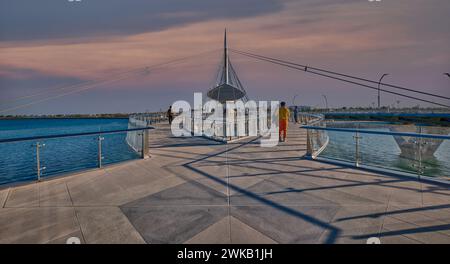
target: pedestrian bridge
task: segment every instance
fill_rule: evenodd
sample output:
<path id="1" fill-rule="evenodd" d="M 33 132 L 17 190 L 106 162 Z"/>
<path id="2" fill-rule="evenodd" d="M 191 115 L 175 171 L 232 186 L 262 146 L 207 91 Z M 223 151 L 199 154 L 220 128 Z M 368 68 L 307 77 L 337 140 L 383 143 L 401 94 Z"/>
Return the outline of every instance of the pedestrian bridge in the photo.
<path id="1" fill-rule="evenodd" d="M 79 237 L 82 243 L 365 243 L 369 237 L 379 237 L 382 243 L 450 243 L 450 190 L 447 185 L 384 173 L 376 173 L 326 162 L 315 161 L 305 158 L 307 141 L 306 130 L 290 124 L 287 141 L 271 148 L 261 148 L 257 137 L 248 137 L 225 144 L 199 137 L 183 138 L 171 137 L 168 125 L 158 124 L 150 133 L 148 144 L 150 157 L 40 182 L 0 189 L 0 243 L 65 243 L 68 237 Z"/>

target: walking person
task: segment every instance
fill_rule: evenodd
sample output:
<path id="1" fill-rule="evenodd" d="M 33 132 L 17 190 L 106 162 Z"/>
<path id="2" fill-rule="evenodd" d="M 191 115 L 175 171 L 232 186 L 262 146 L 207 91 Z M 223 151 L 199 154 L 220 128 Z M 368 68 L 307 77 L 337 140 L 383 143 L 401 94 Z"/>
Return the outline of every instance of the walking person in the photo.
<path id="1" fill-rule="evenodd" d="M 287 109 L 286 104 L 285 102 L 281 102 L 279 110 L 279 140 L 280 142 L 284 142 L 286 141 L 287 133 L 288 122 L 290 117 L 290 112 L 288 108 Z"/>
<path id="2" fill-rule="evenodd" d="M 298 121 L 298 108 L 299 107 L 295 106 L 293 111 L 294 117 L 294 121 L 297 125 Z"/>
<path id="3" fill-rule="evenodd" d="M 168 122 L 169 120 L 169 125 L 173 124 L 172 123 L 173 117 L 172 106 L 170 106 L 167 112 Z"/>

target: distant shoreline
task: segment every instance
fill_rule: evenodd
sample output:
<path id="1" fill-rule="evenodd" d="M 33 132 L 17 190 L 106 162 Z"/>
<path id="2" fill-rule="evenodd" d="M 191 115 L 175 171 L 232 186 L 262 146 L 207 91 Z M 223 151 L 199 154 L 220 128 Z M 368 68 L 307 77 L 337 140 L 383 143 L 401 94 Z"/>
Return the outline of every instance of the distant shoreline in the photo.
<path id="1" fill-rule="evenodd" d="M 14 120 L 35 119 L 128 119 L 131 114 L 99 114 L 97 115 L 53 115 L 31 116 L 0 116 L 0 120 Z"/>
<path id="2" fill-rule="evenodd" d="M 47 119 L 128 119 L 128 117 L 18 117 L 8 118 L 0 117 L 0 120 L 29 120 L 34 119 L 32 120 Z"/>

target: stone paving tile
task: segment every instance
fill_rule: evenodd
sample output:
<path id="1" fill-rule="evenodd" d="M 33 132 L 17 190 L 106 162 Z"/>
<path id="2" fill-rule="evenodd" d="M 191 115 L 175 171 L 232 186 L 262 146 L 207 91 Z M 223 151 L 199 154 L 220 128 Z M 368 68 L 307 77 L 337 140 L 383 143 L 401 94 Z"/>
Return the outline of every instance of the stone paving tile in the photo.
<path id="1" fill-rule="evenodd" d="M 72 202 L 65 182 L 61 181 L 57 182 L 46 182 L 39 184 L 39 206 L 72 206 Z"/>
<path id="2" fill-rule="evenodd" d="M 143 239 L 118 207 L 79 207 L 75 209 L 82 231 L 83 237 L 87 243 L 95 244 L 100 243 L 114 244 L 118 243 L 123 244 L 138 244 L 145 243 Z"/>
<path id="3" fill-rule="evenodd" d="M 242 189 L 246 190 L 253 187 L 254 186 L 259 184 L 264 181 L 265 178 L 269 178 L 269 176 L 264 176 L 256 177 L 250 176 L 252 177 L 248 177 L 242 176 L 244 177 L 239 177 L 229 178 L 228 184 L 237 188 L 230 188 L 230 195 L 238 195 L 240 194 L 239 190 Z"/>
<path id="4" fill-rule="evenodd" d="M 80 240 L 80 244 L 86 244 L 86 242 L 83 237 L 83 235 L 81 231 L 77 231 L 72 233 L 71 233 L 47 242 L 47 244 L 68 244 L 68 239 L 71 238 L 77 238 Z"/>
<path id="5" fill-rule="evenodd" d="M 183 205 L 227 205 L 227 199 L 225 195 L 212 189 L 198 183 L 194 181 L 190 181 L 148 196 L 123 205 L 125 207 L 141 207 L 146 206 Z"/>
<path id="6" fill-rule="evenodd" d="M 201 185 L 214 190 L 220 193 L 225 196 L 227 196 L 229 192 L 231 194 L 233 191 L 228 188 L 227 187 L 227 180 L 225 176 L 221 177 L 214 177 L 214 179 L 204 178 L 194 180 Z"/>
<path id="7" fill-rule="evenodd" d="M 187 244 L 227 244 L 231 243 L 230 232 L 230 221 L 229 217 L 225 217 L 213 224 L 204 230 L 200 232 L 183 243 Z"/>
<path id="8" fill-rule="evenodd" d="M 9 196 L 6 202 L 5 207 L 38 207 L 39 205 L 39 185 L 37 184 L 32 184 L 28 185 L 15 188 L 12 188 L 10 191 Z"/>
<path id="9" fill-rule="evenodd" d="M 322 233 L 328 229 L 334 230 L 334 227 L 328 224 L 337 212 L 338 208 L 330 206 L 286 206 L 275 204 L 269 206 L 233 206 L 231 210 L 232 216 L 261 233 L 279 243 L 318 243 Z M 334 241 L 336 233 L 331 233 L 328 239 Z"/>
<path id="10" fill-rule="evenodd" d="M 228 243 L 237 244 L 273 244 L 277 242 L 273 240 L 235 218 L 227 216 L 221 220 L 215 223 L 206 229 L 184 243 L 193 244 L 202 244 L 215 243 L 230 244 Z"/>
<path id="11" fill-rule="evenodd" d="M 124 206 L 120 208 L 128 218 L 135 228 L 141 235 L 147 243 L 181 243 L 185 242 L 207 228 L 220 220 L 226 216 L 228 211 L 226 207 L 222 206 L 169 206 L 147 207 L 128 207 Z"/>
<path id="12" fill-rule="evenodd" d="M 410 206 L 406 207 L 404 206 L 400 207 L 396 206 L 390 204 L 388 209 L 386 215 L 392 218 L 412 225 L 425 227 L 430 226 L 442 226 L 449 225 L 449 228 L 442 228 L 439 232 L 450 236 L 450 217 L 441 214 L 440 213 L 436 219 L 435 214 L 429 213 L 432 211 L 441 211 L 438 206 L 431 207 L 415 206 L 414 207 Z"/>
<path id="13" fill-rule="evenodd" d="M 416 240 L 400 235 L 396 236 L 387 236 L 380 238 L 380 240 L 381 244 L 424 244 L 421 242 Z M 385 231 L 384 229 L 383 231 Z"/>
<path id="14" fill-rule="evenodd" d="M 44 208 L 6 208 L 0 209 L 0 243 L 46 243 L 75 232 L 79 231 L 79 227 L 77 223 L 75 213 L 73 208 L 65 207 L 48 207 Z"/>
<path id="15" fill-rule="evenodd" d="M 421 188 L 422 188 L 423 205 L 433 205 L 446 204 L 450 204 L 450 189 L 446 186 L 440 186 L 428 184 L 422 184 Z"/>
<path id="16" fill-rule="evenodd" d="M 231 226 L 231 243 L 236 244 L 276 244 L 277 242 L 258 231 L 250 226 L 245 224 L 234 217 L 229 217 Z"/>
<path id="17" fill-rule="evenodd" d="M 402 193 L 398 195 L 396 194 L 391 196 L 389 202 L 391 204 L 397 205 L 398 206 L 402 206 L 413 205 L 420 206 L 422 203 L 422 198 L 419 196 L 421 195 L 409 194 Z"/>
<path id="18" fill-rule="evenodd" d="M 181 184 L 185 182 L 184 180 L 176 176 L 170 175 L 164 175 L 164 176 L 152 181 L 145 179 L 141 180 L 137 180 L 135 185 L 133 187 L 127 188 L 129 195 L 118 204 L 122 204 L 127 203 L 146 196 L 154 194 L 166 189 L 172 188 Z M 140 182 L 142 184 L 137 184 Z"/>
<path id="19" fill-rule="evenodd" d="M 450 224 L 437 224 L 433 221 L 427 222 L 422 222 L 417 225 L 413 224 L 391 217 L 386 217 L 383 224 L 383 229 L 379 235 L 380 239 L 382 239 L 385 237 L 399 236 L 400 235 L 424 243 L 435 243 L 450 244 L 450 236 L 445 234 L 445 230 L 446 231 L 450 230 Z"/>
<path id="20" fill-rule="evenodd" d="M 285 174 L 271 177 L 269 180 L 283 186 L 286 191 L 290 190 L 303 193 L 314 196 L 333 204 L 348 205 L 361 205 L 365 204 L 370 205 L 382 204 L 387 203 L 388 197 L 384 200 L 380 200 L 368 195 L 364 191 L 365 185 L 361 186 L 352 186 L 360 183 L 346 182 L 341 182 L 334 184 L 319 185 L 314 181 L 310 181 L 311 177 L 315 177 L 317 176 L 306 175 L 302 172 L 297 174 Z M 283 191 L 282 187 L 279 191 Z"/>
<path id="21" fill-rule="evenodd" d="M 231 203 L 234 205 L 252 205 L 265 204 L 257 198 L 265 200 L 274 202 L 279 204 L 312 205 L 338 205 L 328 200 L 323 199 L 318 196 L 314 195 L 314 192 L 308 193 L 303 192 L 300 188 L 296 188 L 288 187 L 290 185 L 282 185 L 275 183 L 272 181 L 265 180 L 254 185 L 247 189 L 244 190 L 249 193 L 237 193 L 231 197 Z"/>
<path id="22" fill-rule="evenodd" d="M 395 193 L 395 190 L 390 188 L 386 188 L 376 184 L 372 185 L 366 185 L 355 187 L 358 191 L 357 195 L 368 200 L 373 201 L 374 204 L 388 204 L 393 193 Z"/>
<path id="23" fill-rule="evenodd" d="M 226 186 L 227 178 L 226 180 L 227 167 L 208 164 L 208 166 L 199 166 L 196 162 L 195 164 L 176 167 L 169 167 L 166 169 L 181 179 L 187 181 L 191 181 L 196 182 L 203 186 L 205 186 L 225 195 L 227 195 L 227 190 Z"/>
<path id="24" fill-rule="evenodd" d="M 339 236 L 335 243 L 352 244 L 364 244 L 367 242 L 367 238 L 356 238 L 359 236 L 364 236 L 368 234 L 377 234 L 381 229 L 383 222 L 384 213 L 386 209 L 386 205 L 375 205 L 369 206 L 348 206 L 340 207 L 330 224 L 339 230 Z M 327 237 L 330 232 L 328 231 L 322 235 L 320 242 L 324 243 Z"/>
<path id="25" fill-rule="evenodd" d="M 107 173 L 105 174 L 90 180 L 86 181 L 75 179 L 71 179 L 67 181 L 67 185 L 74 204 L 74 205 L 78 206 L 83 205 L 90 205 L 88 206 L 97 205 L 117 205 L 122 203 L 129 195 L 126 189 L 122 187 L 119 180 L 107 177 L 109 176 Z"/>
<path id="26" fill-rule="evenodd" d="M 1 208 L 5 205 L 8 195 L 10 191 L 10 188 L 5 188 L 7 189 L 0 190 L 0 208 Z"/>
<path id="27" fill-rule="evenodd" d="M 391 207 L 390 209 L 394 212 L 400 212 L 402 215 L 404 210 L 411 211 L 421 214 L 423 214 L 432 219 L 450 222 L 450 204 L 440 204 L 438 205 L 434 205 L 412 206 L 396 206 L 395 208 Z"/>

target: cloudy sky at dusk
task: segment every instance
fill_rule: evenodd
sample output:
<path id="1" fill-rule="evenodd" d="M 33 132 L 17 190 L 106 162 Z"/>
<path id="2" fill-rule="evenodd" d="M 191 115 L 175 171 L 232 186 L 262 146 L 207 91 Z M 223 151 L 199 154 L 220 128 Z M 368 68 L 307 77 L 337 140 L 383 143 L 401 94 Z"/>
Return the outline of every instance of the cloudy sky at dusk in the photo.
<path id="1" fill-rule="evenodd" d="M 390 73 L 385 82 L 419 90 L 450 96 L 450 79 L 442 74 L 450 71 L 450 0 L 383 0 L 379 2 L 364 0 L 129 0 L 83 0 L 79 2 L 64 0 L 0 0 L 0 114 L 99 113 L 131 112 L 164 109 L 176 100 L 192 100 L 194 92 L 206 92 L 213 84 L 220 59 L 224 28 L 229 29 L 229 47 L 376 80 L 382 73 Z M 231 54 L 231 60 L 251 99 L 261 100 L 284 100 L 291 102 L 293 96 L 298 94 L 296 104 L 324 107 L 322 94 L 327 95 L 330 107 L 349 106 L 369 106 L 376 101 L 376 91 L 323 78 L 248 58 L 237 54 Z M 401 106 L 426 105 L 415 101 L 384 94 L 381 103 L 392 105 L 399 100 Z M 198 54 L 202 54 L 172 64 L 138 73 L 130 71 Z M 76 86 L 94 80 L 103 80 L 103 86 Z M 448 100 L 437 101 L 450 104 Z"/>

